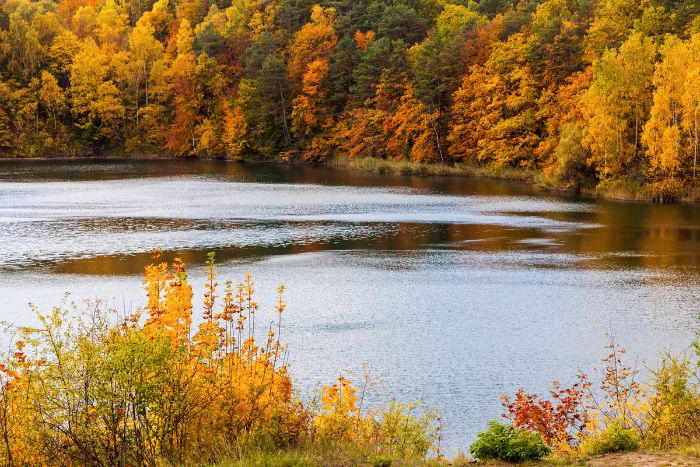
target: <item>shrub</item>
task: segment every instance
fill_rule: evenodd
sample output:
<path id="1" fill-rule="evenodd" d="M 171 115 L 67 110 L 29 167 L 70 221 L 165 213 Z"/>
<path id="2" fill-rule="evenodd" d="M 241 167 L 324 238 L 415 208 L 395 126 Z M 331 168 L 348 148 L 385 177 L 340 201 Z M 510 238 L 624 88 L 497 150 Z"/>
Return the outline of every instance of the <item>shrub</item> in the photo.
<path id="1" fill-rule="evenodd" d="M 646 418 L 647 428 L 643 442 L 653 448 L 668 449 L 700 440 L 700 395 L 697 385 L 693 383 L 697 376 L 687 357 L 676 357 L 669 354 L 664 356 L 660 369 L 653 372 L 654 378 L 652 382 L 654 392 L 649 401 L 649 408 Z"/>
<path id="2" fill-rule="evenodd" d="M 511 462 L 516 462 L 540 459 L 550 454 L 551 450 L 543 441 L 540 435 L 516 428 L 511 425 L 502 424 L 496 421 L 491 421 L 487 431 L 479 433 L 477 439 L 469 448 L 470 454 L 481 461 L 496 459 Z"/>
<path id="3" fill-rule="evenodd" d="M 687 192 L 685 184 L 678 180 L 674 179 L 669 179 L 649 184 L 645 189 L 647 195 L 654 201 L 660 203 L 671 203 L 679 201 Z"/>
<path id="4" fill-rule="evenodd" d="M 254 295 L 254 282 L 248 274 L 238 286 L 227 280 L 220 296 L 213 255 L 209 256 L 202 318 L 199 325 L 193 325 L 193 292 L 182 261 L 162 262 L 145 267 L 146 306 L 129 316 L 118 316 L 95 302 L 86 315 L 73 316 L 59 309 L 46 316 L 38 314 L 39 326 L 17 329 L 20 338 L 8 355 L 0 358 L 0 465 L 201 465 L 233 453 L 241 459 L 274 451 L 304 449 L 290 455 L 313 456 L 305 465 L 328 465 L 327 461 L 313 461 L 328 448 L 352 457 L 342 465 L 355 465 L 354 458 L 408 459 L 423 460 L 436 438 L 432 411 L 417 417 L 414 405 L 393 403 L 370 413 L 362 412 L 353 384 L 341 376 L 337 384 L 323 388 L 323 412 L 314 415 L 295 395 L 286 364 L 287 347 L 279 339 L 285 307 L 281 285 L 274 309 L 274 323 L 254 330 L 262 315 Z"/>
<path id="5" fill-rule="evenodd" d="M 362 412 L 355 389 L 348 380 L 341 376 L 335 385 L 323 387 L 321 412 L 315 415 L 314 420 L 315 438 L 323 444 L 340 445 L 347 444 L 352 445 L 373 446 L 384 455 L 399 459 L 425 458 L 438 436 L 438 428 L 435 423 L 437 417 L 435 411 L 421 411 L 418 403 L 406 404 L 393 401 L 380 411 Z"/>
<path id="6" fill-rule="evenodd" d="M 635 430 L 626 428 L 622 423 L 617 422 L 595 436 L 588 439 L 582 444 L 581 451 L 584 455 L 591 456 L 623 451 L 632 451 L 639 448 L 639 435 Z"/>
<path id="7" fill-rule="evenodd" d="M 571 447 L 575 447 L 589 420 L 589 416 L 585 403 L 586 396 L 590 383 L 585 375 L 580 374 L 578 382 L 569 387 L 563 387 L 557 381 L 553 381 L 553 388 L 549 392 L 551 398 L 544 398 L 534 394 L 528 394 L 521 387 L 513 399 L 506 396 L 502 396 L 503 405 L 506 411 L 503 416 L 510 420 L 515 427 L 540 434 L 547 445 L 554 447 L 555 451 L 560 454 L 571 451 Z"/>
<path id="8" fill-rule="evenodd" d="M 373 467 L 389 467 L 391 466 L 393 462 L 391 458 L 386 456 L 378 456 L 372 459 L 371 459 Z"/>

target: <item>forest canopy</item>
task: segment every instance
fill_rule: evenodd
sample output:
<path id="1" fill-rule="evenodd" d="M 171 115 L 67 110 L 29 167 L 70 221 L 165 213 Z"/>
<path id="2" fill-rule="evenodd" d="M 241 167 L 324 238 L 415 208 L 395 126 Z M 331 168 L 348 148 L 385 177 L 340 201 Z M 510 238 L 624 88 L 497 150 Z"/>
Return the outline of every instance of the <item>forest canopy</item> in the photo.
<path id="1" fill-rule="evenodd" d="M 691 0 L 173 0 L 4 0 L 0 12 L 0 152 L 12 156 L 49 156 L 155 152 L 183 156 L 272 159 L 291 158 L 316 163 L 332 157 L 374 157 L 418 162 L 463 163 L 536 170 L 560 187 L 632 185 L 653 187 L 662 195 L 674 195 L 696 177 L 700 144 L 700 2 Z"/>

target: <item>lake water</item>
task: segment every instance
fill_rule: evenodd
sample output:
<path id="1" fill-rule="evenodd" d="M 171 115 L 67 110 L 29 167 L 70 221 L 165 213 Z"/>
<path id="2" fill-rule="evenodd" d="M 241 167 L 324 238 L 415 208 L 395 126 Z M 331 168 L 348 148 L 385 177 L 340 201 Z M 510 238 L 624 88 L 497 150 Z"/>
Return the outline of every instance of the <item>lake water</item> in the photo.
<path id="1" fill-rule="evenodd" d="M 371 393 L 370 402 L 421 399 L 426 406 L 440 409 L 445 426 L 442 447 L 449 452 L 466 448 L 489 419 L 501 415 L 499 396 L 521 387 L 543 392 L 552 380 L 570 381 L 580 368 L 590 373 L 604 354 L 605 332 L 612 331 L 641 369 L 656 362 L 659 352 L 666 348 L 681 350 L 691 343 L 697 329 L 700 273 L 700 207 L 596 202 L 542 194 L 520 184 L 469 179 L 375 176 L 338 170 L 252 165 L 206 161 L 1 161 L 0 170 L 0 319 L 19 324 L 34 322 L 28 301 L 45 311 L 65 300 L 101 299 L 122 311 L 144 304 L 140 274 L 154 246 L 165 251 L 165 257 L 182 257 L 189 265 L 193 284 L 202 284 L 205 253 L 216 251 L 221 279 L 240 280 L 244 273 L 254 274 L 262 307 L 272 310 L 275 285 L 285 283 L 288 293 L 283 337 L 290 346 L 292 374 L 304 397 L 318 384 L 331 384 L 342 370 L 359 377 L 367 366 L 378 383 Z"/>

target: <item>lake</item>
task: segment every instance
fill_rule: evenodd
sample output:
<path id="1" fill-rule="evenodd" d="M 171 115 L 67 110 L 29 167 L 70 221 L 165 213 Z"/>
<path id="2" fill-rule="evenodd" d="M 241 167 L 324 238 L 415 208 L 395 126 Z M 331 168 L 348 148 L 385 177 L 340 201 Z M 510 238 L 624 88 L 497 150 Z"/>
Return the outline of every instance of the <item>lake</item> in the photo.
<path id="1" fill-rule="evenodd" d="M 0 319 L 20 325 L 35 322 L 29 301 L 45 312 L 62 302 L 98 298 L 118 310 L 131 310 L 145 303 L 140 275 L 153 247 L 186 261 L 196 293 L 201 297 L 206 252 L 216 251 L 220 279 L 239 281 L 246 272 L 254 275 L 262 307 L 272 316 L 274 289 L 279 282 L 288 286 L 283 339 L 289 344 L 291 372 L 303 397 L 308 397 L 319 384 L 330 384 L 344 370 L 357 380 L 368 370 L 376 381 L 368 402 L 421 399 L 425 406 L 439 408 L 445 426 L 441 447 L 449 453 L 466 448 L 488 421 L 501 415 L 499 396 L 521 387 L 544 392 L 552 380 L 571 381 L 579 369 L 592 373 L 604 353 L 605 332 L 612 332 L 641 370 L 655 362 L 663 349 L 683 350 L 695 337 L 700 299 L 700 207 L 601 202 L 544 194 L 519 183 L 461 178 L 381 176 L 329 169 L 240 164 L 220 161 L 0 161 Z"/>

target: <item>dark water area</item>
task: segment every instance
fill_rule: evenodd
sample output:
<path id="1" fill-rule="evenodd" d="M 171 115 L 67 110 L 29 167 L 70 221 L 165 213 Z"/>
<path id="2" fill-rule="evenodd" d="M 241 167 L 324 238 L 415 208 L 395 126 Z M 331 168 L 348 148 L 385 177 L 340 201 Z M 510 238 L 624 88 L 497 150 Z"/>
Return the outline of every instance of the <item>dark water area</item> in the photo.
<path id="1" fill-rule="evenodd" d="M 499 396 L 521 387 L 544 391 L 552 380 L 570 381 L 579 369 L 591 372 L 604 353 L 605 332 L 613 332 L 640 369 L 655 363 L 662 349 L 683 350 L 694 338 L 698 325 L 700 246 L 700 206 L 658 205 L 592 201 L 541 193 L 523 184 L 469 178 L 378 176 L 333 169 L 238 164 L 221 161 L 0 161 L 0 320 L 23 325 L 34 321 L 28 301 L 45 311 L 63 302 L 97 298 L 122 311 L 144 304 L 139 275 L 150 259 L 150 248 L 161 248 L 167 258 L 180 257 L 188 263 L 196 292 L 204 277 L 203 263 L 208 251 L 216 252 L 221 278 L 238 281 L 245 272 L 255 276 L 262 306 L 271 313 L 275 286 L 284 282 L 288 291 L 285 334 L 291 353 L 291 371 L 303 396 L 308 396 L 318 384 L 330 384 L 343 369 L 359 377 L 367 367 L 378 381 L 370 402 L 421 399 L 426 406 L 439 408 L 446 426 L 442 445 L 450 452 L 465 448 L 488 420 L 501 414 Z"/>

